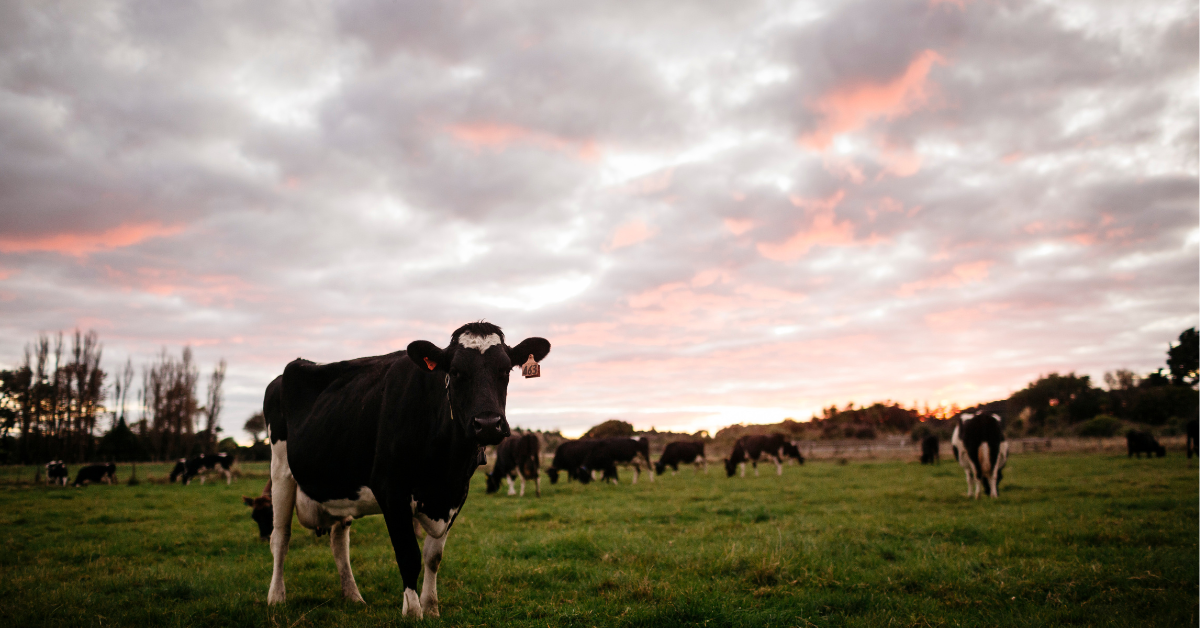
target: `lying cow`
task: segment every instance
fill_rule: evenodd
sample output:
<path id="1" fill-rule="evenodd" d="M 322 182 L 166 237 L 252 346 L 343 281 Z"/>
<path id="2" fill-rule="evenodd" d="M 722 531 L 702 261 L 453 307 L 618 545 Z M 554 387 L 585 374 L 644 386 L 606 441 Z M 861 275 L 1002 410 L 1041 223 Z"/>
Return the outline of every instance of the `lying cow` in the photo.
<path id="1" fill-rule="evenodd" d="M 508 485 L 508 495 L 517 495 L 514 485 L 514 477 L 520 477 L 520 497 L 524 496 L 526 479 L 535 482 L 536 495 L 540 498 L 540 443 L 536 434 L 528 432 L 522 435 L 514 435 L 507 438 L 496 447 L 496 460 L 491 473 L 487 474 L 486 492 L 490 494 L 497 491 L 502 480 L 507 479 Z"/>
<path id="2" fill-rule="evenodd" d="M 956 459 L 965 471 L 968 487 L 967 497 L 971 497 L 974 489 L 974 497 L 978 499 L 981 489 L 993 498 L 998 497 L 998 487 L 1002 477 L 1002 470 L 1006 464 L 1008 453 L 1008 444 L 1001 428 L 1001 418 L 993 413 L 984 413 L 978 414 L 964 413 L 959 418 L 951 437 L 952 450 Z"/>
<path id="3" fill-rule="evenodd" d="M 105 464 L 95 464 L 82 467 L 78 472 L 73 486 L 77 487 L 91 483 L 97 483 L 102 482 L 106 484 L 116 484 L 116 480 L 115 476 L 116 466 L 113 462 Z"/>
<path id="4" fill-rule="evenodd" d="M 560 471 L 564 473 L 569 481 L 579 477 L 578 473 L 589 453 L 600 441 L 592 438 L 563 442 L 556 450 L 551 465 L 546 472 L 552 485 L 557 483 Z M 588 480 L 592 478 L 589 473 Z"/>
<path id="5" fill-rule="evenodd" d="M 664 449 L 661 456 L 655 465 L 655 470 L 658 475 L 663 474 L 667 467 L 671 467 L 673 475 L 678 471 L 679 464 L 694 464 L 697 472 L 703 465 L 704 473 L 708 473 L 707 460 L 705 454 L 705 445 L 703 441 L 681 440 L 669 443 Z"/>
<path id="6" fill-rule="evenodd" d="M 1152 453 L 1160 458 L 1165 456 L 1166 450 L 1149 432 L 1142 432 L 1134 430 L 1129 430 L 1126 435 L 1128 452 L 1128 457 L 1133 457 L 1136 455 L 1140 460 L 1141 454 L 1145 453 L 1148 459 Z"/>
<path id="7" fill-rule="evenodd" d="M 413 341 L 403 352 L 320 365 L 303 359 L 294 360 L 267 388 L 263 406 L 272 450 L 271 474 L 274 517 L 271 541 L 273 568 L 267 600 L 270 605 L 285 602 L 284 564 L 290 541 L 292 510 L 305 528 L 330 532 L 330 545 L 346 599 L 363 602 L 350 566 L 348 528 L 354 519 L 373 514 L 383 514 L 403 583 L 402 614 L 406 617 L 438 616 L 437 574 L 448 532 L 464 505 L 484 446 L 498 444 L 510 434 L 505 412 L 510 368 L 541 360 L 550 352 L 550 343 L 541 338 L 529 338 L 514 347 L 506 346 L 501 328 L 480 321 L 457 328 L 444 350 L 427 341 Z M 417 543 L 415 530 L 417 523 L 427 532 L 423 552 Z M 420 597 L 416 592 L 423 562 L 424 576 Z"/>
<path id="8" fill-rule="evenodd" d="M 1186 428 L 1187 438 L 1186 436 L 1187 458 L 1191 459 L 1193 454 L 1197 453 L 1198 441 L 1198 435 L 1200 435 L 1200 420 L 1194 419 L 1187 424 Z"/>
<path id="9" fill-rule="evenodd" d="M 804 459 L 796 443 L 785 439 L 784 434 L 777 433 L 770 435 L 749 435 L 741 437 L 737 440 L 729 458 L 724 459 L 725 469 L 728 477 L 732 477 L 740 465 L 740 476 L 745 478 L 745 462 L 750 461 L 753 467 L 755 475 L 758 476 L 757 464 L 761 458 L 774 462 L 777 467 L 777 475 L 782 475 L 782 463 L 785 458 L 793 458 L 800 464 L 804 464 Z"/>
<path id="10" fill-rule="evenodd" d="M 205 474 L 210 471 L 216 471 L 222 474 L 227 480 L 227 485 L 231 484 L 232 476 L 231 467 L 234 459 L 224 453 L 216 454 L 203 454 L 196 456 L 189 460 L 180 458 L 177 462 L 170 475 L 170 479 L 172 483 L 181 478 L 184 485 L 190 484 L 192 478 L 199 476 L 202 486 L 206 478 Z"/>
<path id="11" fill-rule="evenodd" d="M 940 438 L 934 434 L 926 437 L 922 441 L 922 447 L 921 464 L 937 464 L 939 461 Z"/>
<path id="12" fill-rule="evenodd" d="M 69 478 L 69 472 L 64 462 L 59 460 L 49 462 L 45 465 L 46 475 L 46 480 L 47 484 L 51 484 L 67 486 Z"/>
<path id="13" fill-rule="evenodd" d="M 641 467 L 644 463 L 651 481 L 654 482 L 654 474 L 650 472 L 652 465 L 649 454 L 649 441 L 645 438 L 614 437 L 614 438 L 595 439 L 595 444 L 588 451 L 575 477 L 585 484 L 591 479 L 594 471 L 603 471 L 603 479 L 619 484 L 617 465 L 632 466 L 634 470 L 633 484 L 637 483 Z"/>
<path id="14" fill-rule="evenodd" d="M 271 497 L 271 490 L 272 484 L 269 479 L 259 497 L 242 496 L 244 504 L 252 508 L 251 516 L 258 526 L 261 540 L 269 540 L 273 529 L 273 511 Z"/>

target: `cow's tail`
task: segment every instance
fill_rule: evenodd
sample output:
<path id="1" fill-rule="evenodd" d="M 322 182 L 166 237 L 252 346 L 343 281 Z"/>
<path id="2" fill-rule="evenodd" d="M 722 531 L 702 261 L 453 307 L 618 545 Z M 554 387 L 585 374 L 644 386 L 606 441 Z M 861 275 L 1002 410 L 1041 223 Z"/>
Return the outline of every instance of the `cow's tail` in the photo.
<path id="1" fill-rule="evenodd" d="M 987 441 L 980 443 L 977 456 L 982 478 L 991 478 L 992 462 L 990 448 Z"/>

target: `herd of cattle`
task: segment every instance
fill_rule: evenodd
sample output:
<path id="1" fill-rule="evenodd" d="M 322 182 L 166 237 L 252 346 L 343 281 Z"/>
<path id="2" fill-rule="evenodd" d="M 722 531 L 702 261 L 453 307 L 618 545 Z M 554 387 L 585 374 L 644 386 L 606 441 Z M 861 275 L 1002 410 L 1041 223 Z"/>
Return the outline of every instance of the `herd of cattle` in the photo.
<path id="1" fill-rule="evenodd" d="M 349 560 L 349 528 L 354 520 L 369 515 L 383 514 L 403 582 L 402 615 L 416 618 L 439 615 L 437 575 L 448 534 L 465 503 L 472 475 L 487 462 L 486 447 L 495 446 L 495 460 L 485 485 L 492 494 L 507 480 L 509 495 L 518 494 L 513 482 L 519 479 L 521 496 L 530 480 L 540 497 L 541 446 L 535 434 L 511 435 L 505 411 L 510 369 L 521 365 L 525 377 L 537 377 L 551 343 L 535 336 L 509 347 L 500 328 L 484 321 L 460 326 L 445 349 L 423 340 L 391 354 L 320 365 L 297 358 L 267 387 L 263 406 L 271 449 L 270 479 L 259 497 L 244 497 L 262 537 L 270 539 L 273 567 L 267 598 L 269 605 L 285 602 L 284 567 L 295 513 L 300 524 L 320 536 L 327 534 L 345 598 L 362 603 Z M 704 442 L 696 440 L 669 442 L 656 462 L 651 460 L 649 442 L 639 437 L 571 440 L 558 447 L 546 472 L 552 485 L 563 475 L 584 485 L 596 480 L 618 482 L 618 466 L 632 467 L 634 484 L 644 467 L 653 483 L 655 476 L 688 463 L 708 472 Z M 967 477 L 968 495 L 996 497 L 1009 451 L 999 415 L 961 414 L 951 437 L 951 449 Z M 745 436 L 737 441 L 724 463 L 726 476 L 745 475 L 745 463 L 773 462 L 779 475 L 787 458 L 805 462 L 798 445 L 781 434 Z M 218 454 L 179 461 L 170 477 L 186 483 L 207 471 L 218 471 L 231 481 L 231 458 Z M 92 465 L 81 469 L 75 483 L 115 482 L 115 465 Z M 1166 451 L 1148 434 L 1129 433 L 1129 456 Z M 934 436 L 922 443 L 922 462 L 937 462 L 938 440 Z M 66 484 L 66 466 L 58 461 L 47 465 L 47 479 Z M 1195 451 L 1195 421 L 1189 426 L 1188 457 Z M 419 530 L 426 532 L 423 547 L 418 545 Z"/>

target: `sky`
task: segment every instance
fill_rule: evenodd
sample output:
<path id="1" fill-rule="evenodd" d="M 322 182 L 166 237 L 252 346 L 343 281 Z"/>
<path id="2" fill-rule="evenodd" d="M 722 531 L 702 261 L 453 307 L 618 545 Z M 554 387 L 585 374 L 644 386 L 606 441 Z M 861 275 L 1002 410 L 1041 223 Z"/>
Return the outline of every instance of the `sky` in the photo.
<path id="1" fill-rule="evenodd" d="M 38 333 L 95 329 L 109 371 L 190 345 L 205 376 L 221 358 L 228 362 L 222 425 L 232 436 L 261 404 L 263 388 L 296 356 L 324 362 L 397 351 L 418 338 L 443 346 L 462 323 L 483 319 L 503 327 L 510 344 L 538 335 L 553 343 L 539 379 L 513 378 L 507 405 L 511 424 L 575 434 L 609 418 L 676 432 L 809 417 L 833 403 L 976 403 L 1003 398 L 1047 372 L 1101 375 L 1118 367 L 1146 373 L 1164 365 L 1168 344 L 1200 318 L 1198 10 L 1195 2 L 945 0 L 608 2 L 344 1 L 174 2 L 12 0 L 0 4 L 0 367 L 12 368 Z"/>

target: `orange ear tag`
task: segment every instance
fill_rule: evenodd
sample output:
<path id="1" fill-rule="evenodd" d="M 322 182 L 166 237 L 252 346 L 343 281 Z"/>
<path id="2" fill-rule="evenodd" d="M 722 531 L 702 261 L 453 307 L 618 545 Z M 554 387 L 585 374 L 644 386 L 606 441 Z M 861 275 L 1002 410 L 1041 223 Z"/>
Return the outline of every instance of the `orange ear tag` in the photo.
<path id="1" fill-rule="evenodd" d="M 438 365 L 427 357 L 424 358 L 424 360 L 428 368 L 428 370 L 433 371 L 436 367 Z"/>
<path id="2" fill-rule="evenodd" d="M 524 377 L 531 378 L 540 377 L 540 365 L 536 362 L 531 353 L 527 360 L 527 362 L 522 365 L 522 373 Z"/>

